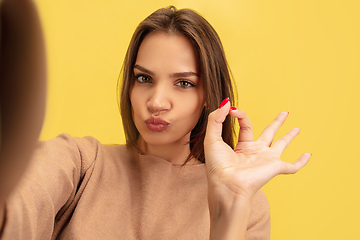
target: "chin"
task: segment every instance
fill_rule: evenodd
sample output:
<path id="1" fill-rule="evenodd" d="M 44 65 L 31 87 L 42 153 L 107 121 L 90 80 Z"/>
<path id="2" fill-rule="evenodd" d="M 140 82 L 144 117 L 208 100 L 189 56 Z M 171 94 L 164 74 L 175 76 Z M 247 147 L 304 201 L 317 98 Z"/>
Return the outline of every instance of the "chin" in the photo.
<path id="1" fill-rule="evenodd" d="M 147 145 L 159 145 L 157 146 L 166 145 L 174 142 L 169 139 L 161 136 L 143 136 L 142 139 L 144 144 Z"/>
<path id="2" fill-rule="evenodd" d="M 148 134 L 141 134 L 141 136 L 142 140 L 145 145 L 157 145 L 157 146 L 173 144 L 181 144 L 188 143 L 190 139 L 190 133 L 186 134 L 183 136 L 175 137 L 173 133 L 165 133 L 163 134 L 159 133 L 155 134 L 151 133 L 146 133 Z"/>

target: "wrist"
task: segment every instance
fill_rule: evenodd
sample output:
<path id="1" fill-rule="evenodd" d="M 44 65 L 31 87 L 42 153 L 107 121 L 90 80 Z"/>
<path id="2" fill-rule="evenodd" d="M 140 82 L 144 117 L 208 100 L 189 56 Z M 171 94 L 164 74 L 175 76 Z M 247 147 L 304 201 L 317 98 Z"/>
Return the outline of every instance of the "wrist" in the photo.
<path id="1" fill-rule="evenodd" d="M 224 240 L 235 240 L 245 239 L 246 229 L 247 231 L 248 220 L 250 216 L 251 210 L 251 197 L 245 194 L 234 193 L 233 191 L 226 186 L 222 186 L 222 183 L 210 184 L 209 182 L 209 189 L 208 196 L 210 216 L 210 239 L 213 240 L 221 239 Z"/>
<path id="2" fill-rule="evenodd" d="M 208 181 L 208 196 L 209 206 L 214 208 L 210 209 L 210 213 L 212 210 L 215 212 L 219 211 L 228 212 L 232 211 L 233 208 L 237 208 L 240 206 L 250 205 L 251 199 L 252 199 L 252 195 L 243 191 L 240 191 L 220 181 Z"/>
<path id="3" fill-rule="evenodd" d="M 210 240 L 245 240 L 246 232 L 251 211 L 250 202 L 244 199 L 240 198 L 226 204 L 221 204 L 216 213 L 210 211 Z"/>

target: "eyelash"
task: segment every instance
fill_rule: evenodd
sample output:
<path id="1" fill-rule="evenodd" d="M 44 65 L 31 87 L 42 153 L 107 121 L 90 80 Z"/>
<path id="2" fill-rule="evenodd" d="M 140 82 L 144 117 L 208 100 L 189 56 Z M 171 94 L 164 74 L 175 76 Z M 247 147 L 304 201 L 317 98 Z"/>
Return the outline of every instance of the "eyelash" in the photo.
<path id="1" fill-rule="evenodd" d="M 182 88 L 188 88 L 195 87 L 195 84 L 192 83 L 188 81 L 184 80 L 181 80 L 177 82 L 176 85 L 181 87 Z M 188 86 L 184 86 L 186 87 L 179 85 L 182 83 L 188 84 L 186 85 Z"/>
<path id="2" fill-rule="evenodd" d="M 185 80 L 180 80 L 176 82 L 176 86 L 178 86 L 185 89 L 188 88 L 194 87 L 197 86 L 193 83 L 189 81 Z M 135 79 L 140 83 L 151 83 L 151 77 L 143 74 L 138 74 L 140 75 L 135 75 Z M 181 86 L 181 83 L 188 85 L 186 86 Z M 147 80 L 143 81 L 145 80 L 142 78 L 146 78 Z M 140 79 L 141 77 L 141 81 Z"/>
<path id="3" fill-rule="evenodd" d="M 139 83 L 146 83 L 151 82 L 151 77 L 143 74 L 138 74 L 140 75 L 136 75 L 135 78 Z M 142 78 L 146 78 L 149 80 L 147 81 L 141 80 L 139 79 L 140 77 Z"/>

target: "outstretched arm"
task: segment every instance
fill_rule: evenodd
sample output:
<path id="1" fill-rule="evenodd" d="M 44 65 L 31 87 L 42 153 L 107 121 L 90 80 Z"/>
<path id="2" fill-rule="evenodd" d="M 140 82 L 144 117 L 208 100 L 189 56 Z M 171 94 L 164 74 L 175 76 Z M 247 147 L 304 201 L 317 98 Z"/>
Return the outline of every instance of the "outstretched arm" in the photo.
<path id="1" fill-rule="evenodd" d="M 311 154 L 305 153 L 296 161 L 292 163 L 283 162 L 280 158 L 281 154 L 292 140 L 299 134 L 300 130 L 296 127 L 290 131 L 283 137 L 278 140 L 271 146 L 273 140 L 276 133 L 283 123 L 288 115 L 287 111 L 280 113 L 275 119 L 263 132 L 257 141 L 253 141 L 252 126 L 251 122 L 245 113 L 241 110 L 233 108 L 230 109 L 230 104 L 226 103 L 222 108 L 216 110 L 209 115 L 208 125 L 204 145 L 209 190 L 208 190 L 211 226 L 210 239 L 235 240 L 245 239 L 246 231 L 250 214 L 250 202 L 255 193 L 264 185 L 274 177 L 279 174 L 291 174 L 295 173 L 307 164 L 310 158 Z M 222 124 L 228 114 L 239 119 L 240 131 L 237 145 L 234 150 L 224 142 L 221 137 L 222 129 Z"/>
<path id="2" fill-rule="evenodd" d="M 46 69 L 46 62 L 44 41 L 39 18 L 35 4 L 30 0 L 2 0 L 0 7 L 1 26 L 0 69 L 0 230 L 4 217 L 4 204 L 8 196 L 20 178 L 25 169 L 35 143 L 40 133 L 43 121 L 45 109 Z"/>

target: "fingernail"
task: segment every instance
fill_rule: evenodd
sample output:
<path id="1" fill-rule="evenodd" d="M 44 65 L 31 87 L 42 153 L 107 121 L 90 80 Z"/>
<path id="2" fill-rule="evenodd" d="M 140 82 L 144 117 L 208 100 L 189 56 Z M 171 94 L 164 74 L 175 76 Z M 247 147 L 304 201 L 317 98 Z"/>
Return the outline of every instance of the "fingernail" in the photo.
<path id="1" fill-rule="evenodd" d="M 228 101 L 229 103 L 229 97 L 226 98 L 220 103 L 219 108 L 222 108 Z"/>
<path id="2" fill-rule="evenodd" d="M 233 110 L 237 110 L 237 108 L 235 107 L 230 107 L 230 110 L 235 111 Z"/>

